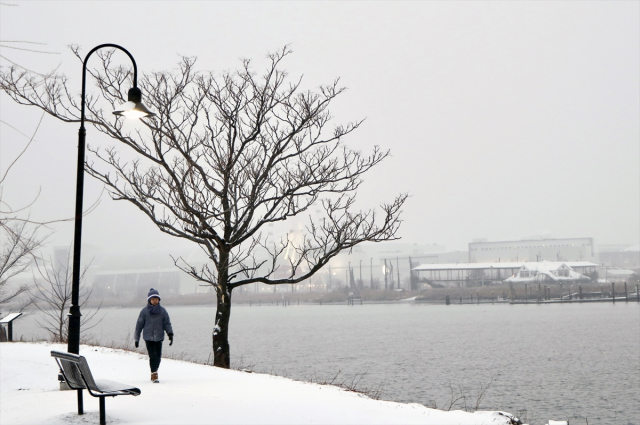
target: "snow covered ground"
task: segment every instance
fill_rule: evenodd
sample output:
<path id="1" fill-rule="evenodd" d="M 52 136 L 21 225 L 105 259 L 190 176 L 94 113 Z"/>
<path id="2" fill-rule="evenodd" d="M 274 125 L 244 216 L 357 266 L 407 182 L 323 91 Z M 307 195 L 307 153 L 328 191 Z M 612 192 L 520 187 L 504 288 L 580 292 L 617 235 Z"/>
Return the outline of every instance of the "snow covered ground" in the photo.
<path id="1" fill-rule="evenodd" d="M 148 359 L 136 353 L 98 347 L 81 346 L 81 355 L 86 357 L 95 378 L 117 381 L 138 387 L 143 392 L 139 397 L 123 396 L 106 399 L 107 423 L 120 424 L 363 424 L 511 424 L 509 417 L 497 412 L 480 412 L 470 413 L 459 411 L 446 412 L 427 408 L 419 404 L 407 404 L 374 400 L 362 395 L 331 386 L 306 383 L 269 375 L 228 370 L 163 358 L 159 372 L 161 384 L 152 384 L 149 380 Z M 76 412 L 76 393 L 71 391 L 60 391 L 57 379 L 58 367 L 50 354 L 51 350 L 66 351 L 66 345 L 42 343 L 1 343 L 0 351 L 0 424 L 98 424 L 98 400 L 85 392 L 84 401 L 86 415 L 78 416 Z"/>

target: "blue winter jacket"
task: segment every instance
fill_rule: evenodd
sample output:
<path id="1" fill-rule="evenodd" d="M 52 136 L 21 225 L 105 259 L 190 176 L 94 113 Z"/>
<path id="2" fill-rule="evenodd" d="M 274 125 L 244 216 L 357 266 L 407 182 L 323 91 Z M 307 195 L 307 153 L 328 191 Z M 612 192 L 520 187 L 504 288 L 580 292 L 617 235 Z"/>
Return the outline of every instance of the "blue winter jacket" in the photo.
<path id="1" fill-rule="evenodd" d="M 137 343 L 139 341 L 141 332 L 143 331 L 143 339 L 146 341 L 164 341 L 164 331 L 168 334 L 173 334 L 173 331 L 168 313 L 164 307 L 158 305 L 160 308 L 160 312 L 152 315 L 150 310 L 146 305 L 141 311 L 136 324 L 134 339 Z"/>

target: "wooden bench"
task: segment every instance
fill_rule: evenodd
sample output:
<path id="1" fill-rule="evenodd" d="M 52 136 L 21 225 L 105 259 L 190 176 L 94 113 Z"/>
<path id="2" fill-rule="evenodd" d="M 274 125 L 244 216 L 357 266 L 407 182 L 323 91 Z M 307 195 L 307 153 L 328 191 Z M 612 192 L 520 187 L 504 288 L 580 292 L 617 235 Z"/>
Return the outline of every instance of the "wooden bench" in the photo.
<path id="1" fill-rule="evenodd" d="M 51 351 L 51 356 L 54 357 L 67 384 L 71 389 L 78 390 L 87 389 L 90 395 L 99 398 L 100 420 L 100 425 L 106 425 L 105 402 L 105 397 L 114 397 L 120 395 L 130 395 L 137 396 L 141 394 L 141 390 L 132 386 L 108 380 L 95 380 L 92 375 L 85 357 L 67 352 Z"/>

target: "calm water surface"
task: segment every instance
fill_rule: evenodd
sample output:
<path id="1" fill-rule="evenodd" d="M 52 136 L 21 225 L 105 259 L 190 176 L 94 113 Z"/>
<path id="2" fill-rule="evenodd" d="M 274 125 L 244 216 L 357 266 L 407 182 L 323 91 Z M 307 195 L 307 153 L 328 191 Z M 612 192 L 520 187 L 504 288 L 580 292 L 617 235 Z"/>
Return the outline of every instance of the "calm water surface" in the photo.
<path id="1" fill-rule="evenodd" d="M 467 395 L 467 405 L 475 405 L 479 386 L 494 380 L 481 403 L 481 409 L 497 409 L 514 413 L 525 410 L 529 423 L 544 424 L 550 419 L 569 420 L 573 424 L 640 424 L 640 304 L 619 302 L 615 304 L 549 305 L 431 305 L 399 304 L 311 306 L 233 306 L 230 335 L 232 361 L 242 360 L 244 364 L 255 364 L 254 370 L 288 376 L 295 379 L 330 379 L 340 370 L 339 378 L 351 380 L 356 375 L 366 372 L 359 387 L 383 387 L 383 399 L 443 406 L 451 397 L 451 387 Z M 176 335 L 173 347 L 166 345 L 165 352 L 182 352 L 194 360 L 207 361 L 211 352 L 211 336 L 215 307 L 172 307 L 169 300 L 165 300 Z M 102 342 L 122 341 L 133 332 L 139 309 L 113 309 L 103 309 L 107 316 L 91 333 Z M 44 335 L 35 324 L 36 314 L 15 322 L 14 334 L 29 338 Z"/>

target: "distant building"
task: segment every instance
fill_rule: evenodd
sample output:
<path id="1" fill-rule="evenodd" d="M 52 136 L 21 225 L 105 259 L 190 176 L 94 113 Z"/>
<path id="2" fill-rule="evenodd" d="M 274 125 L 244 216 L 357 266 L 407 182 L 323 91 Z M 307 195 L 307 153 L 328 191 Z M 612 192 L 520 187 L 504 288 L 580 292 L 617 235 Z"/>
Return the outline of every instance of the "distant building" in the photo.
<path id="1" fill-rule="evenodd" d="M 509 241 L 476 241 L 469 243 L 469 262 L 533 262 L 550 261 L 555 262 L 578 261 L 593 261 L 595 257 L 593 238 L 574 238 L 556 239 L 548 238 L 546 239 L 532 239 Z"/>
<path id="2" fill-rule="evenodd" d="M 421 280 L 426 280 L 429 284 L 434 283 L 447 286 L 481 286 L 505 281 L 520 282 L 554 282 L 581 281 L 590 280 L 594 274 L 597 264 L 590 262 L 516 262 L 482 263 L 430 264 L 423 264 L 411 270 L 418 275 Z"/>
<path id="3" fill-rule="evenodd" d="M 528 263 L 524 263 L 515 275 L 505 279 L 505 282 L 523 283 L 534 282 L 553 282 L 558 283 L 580 281 L 588 281 L 592 279 L 587 274 L 591 274 L 597 265 L 593 263 L 574 263 L 552 262 L 543 261 L 545 262 Z M 577 273 L 570 265 L 591 271 L 585 271 L 586 274 Z"/>
<path id="4" fill-rule="evenodd" d="M 192 252 L 176 253 L 172 250 L 162 249 L 147 249 L 145 250 L 125 250 L 106 252 L 97 255 L 91 267 L 90 279 L 94 289 L 94 296 L 99 297 L 114 298 L 123 300 L 134 299 L 145 300 L 148 292 L 152 287 L 160 292 L 161 296 L 173 296 L 186 293 L 198 292 L 199 287 L 197 282 L 181 271 L 174 265 L 171 255 L 177 256 L 181 254 L 188 259 Z"/>
<path id="5" fill-rule="evenodd" d="M 603 283 L 618 282 L 632 282 L 633 277 L 637 274 L 632 270 L 617 268 L 612 268 L 604 267 L 600 273 L 600 277 L 599 282 Z"/>
<path id="6" fill-rule="evenodd" d="M 598 245 L 598 263 L 602 264 L 606 267 L 613 267 L 631 269 L 637 273 L 640 268 L 640 245 Z"/>

